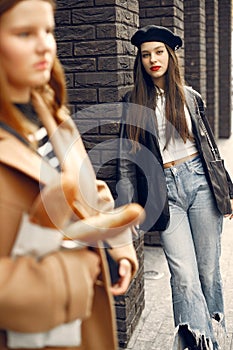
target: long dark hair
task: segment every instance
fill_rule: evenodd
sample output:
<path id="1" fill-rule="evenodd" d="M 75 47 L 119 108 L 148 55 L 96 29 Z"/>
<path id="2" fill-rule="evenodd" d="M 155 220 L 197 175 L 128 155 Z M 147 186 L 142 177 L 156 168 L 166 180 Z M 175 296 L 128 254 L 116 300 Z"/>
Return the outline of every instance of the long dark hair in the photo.
<path id="1" fill-rule="evenodd" d="M 65 75 L 62 67 L 58 58 L 56 56 L 54 63 L 51 73 L 51 77 L 49 82 L 44 86 L 39 87 L 38 89 L 51 112 L 58 124 L 62 123 L 64 119 L 64 114 L 60 112 L 60 108 L 67 104 L 67 95 L 66 90 Z M 0 62 L 0 119 L 15 129 L 25 137 L 30 130 L 28 123 L 24 121 L 20 112 L 13 105 L 8 92 L 8 87 L 7 78 L 3 69 Z M 24 0 L 0 0 L 0 18 L 6 12 L 19 3 Z M 50 3 L 55 11 L 56 5 L 54 0 L 40 0 Z"/>
<path id="2" fill-rule="evenodd" d="M 185 115 L 184 107 L 185 103 L 185 97 L 182 79 L 180 73 L 178 59 L 175 53 L 169 46 L 165 45 L 168 52 L 169 58 L 168 68 L 165 77 L 165 115 L 167 120 L 166 127 L 166 147 L 170 139 L 177 133 L 179 134 L 185 143 L 190 137 Z M 131 93 L 130 102 L 137 105 L 148 107 L 155 110 L 159 91 L 154 84 L 151 78 L 146 72 L 142 63 L 141 55 L 141 51 L 139 48 L 134 65 L 134 86 Z M 146 122 L 146 109 L 145 113 L 137 114 L 137 118 L 140 118 L 140 127 L 137 127 L 137 123 L 135 120 L 135 114 L 131 113 L 129 117 L 129 123 L 127 123 L 127 130 L 129 137 L 132 141 L 134 151 L 138 146 L 140 137 L 144 137 L 144 133 Z"/>

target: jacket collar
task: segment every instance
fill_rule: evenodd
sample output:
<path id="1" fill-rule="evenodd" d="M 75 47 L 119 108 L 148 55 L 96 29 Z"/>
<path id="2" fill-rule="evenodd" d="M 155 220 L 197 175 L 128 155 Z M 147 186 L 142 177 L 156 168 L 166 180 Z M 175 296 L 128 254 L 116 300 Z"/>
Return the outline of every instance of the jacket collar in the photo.
<path id="1" fill-rule="evenodd" d="M 45 160 L 41 156 L 19 140 L 14 136 L 8 132 L 0 128 L 0 162 L 19 171 L 24 173 L 39 182 L 45 184 L 53 180 L 57 175 L 58 177 L 58 172 Z"/>
<path id="2" fill-rule="evenodd" d="M 190 87 L 185 87 L 184 91 L 185 93 L 186 102 L 188 110 L 190 114 L 193 125 L 195 125 L 195 128 L 198 129 L 198 121 L 196 117 L 197 111 L 196 112 L 195 97 L 195 91 Z"/>
<path id="3" fill-rule="evenodd" d="M 201 131 L 199 125 L 197 114 L 197 108 L 195 103 L 195 99 L 199 96 L 197 96 L 198 93 L 190 87 L 185 87 L 185 95 L 187 107 L 190 115 L 193 128 L 193 133 L 196 143 L 196 145 L 200 154 L 202 153 L 201 138 Z"/>
<path id="4" fill-rule="evenodd" d="M 189 110 L 191 116 L 196 114 L 195 102 L 194 101 L 195 96 L 194 91 L 191 87 L 185 87 L 184 91 L 185 93 L 185 95 L 187 106 Z"/>

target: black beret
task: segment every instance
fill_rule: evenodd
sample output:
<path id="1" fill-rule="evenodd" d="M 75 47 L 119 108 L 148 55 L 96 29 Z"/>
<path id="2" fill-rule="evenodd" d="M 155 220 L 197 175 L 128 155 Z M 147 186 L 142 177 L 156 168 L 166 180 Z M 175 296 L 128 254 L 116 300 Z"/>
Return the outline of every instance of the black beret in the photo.
<path id="1" fill-rule="evenodd" d="M 142 43 L 155 41 L 162 42 L 166 44 L 174 50 L 176 50 L 180 47 L 182 46 L 182 40 L 179 36 L 175 35 L 172 31 L 165 27 L 153 25 L 148 25 L 142 28 L 141 28 L 132 36 L 131 41 L 132 44 L 139 48 Z"/>

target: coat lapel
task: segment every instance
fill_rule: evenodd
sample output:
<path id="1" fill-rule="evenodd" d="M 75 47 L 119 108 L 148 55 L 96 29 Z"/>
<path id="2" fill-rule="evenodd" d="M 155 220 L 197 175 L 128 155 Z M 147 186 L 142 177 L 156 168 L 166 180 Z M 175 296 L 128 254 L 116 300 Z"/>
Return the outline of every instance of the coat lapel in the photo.
<path id="1" fill-rule="evenodd" d="M 14 136 L 8 132 L 0 128 L 0 162 L 19 171 L 24 173 L 39 182 L 45 184 L 51 182 L 58 174 L 56 170 L 45 160 L 41 156 L 24 144 Z"/>
<path id="2" fill-rule="evenodd" d="M 199 129 L 197 114 L 196 108 L 194 100 L 195 96 L 194 93 L 190 87 L 186 87 L 184 91 L 185 91 L 185 95 L 187 108 L 189 112 L 191 119 L 193 127 L 195 131 Z M 195 137 L 197 137 L 197 132 L 194 132 Z"/>

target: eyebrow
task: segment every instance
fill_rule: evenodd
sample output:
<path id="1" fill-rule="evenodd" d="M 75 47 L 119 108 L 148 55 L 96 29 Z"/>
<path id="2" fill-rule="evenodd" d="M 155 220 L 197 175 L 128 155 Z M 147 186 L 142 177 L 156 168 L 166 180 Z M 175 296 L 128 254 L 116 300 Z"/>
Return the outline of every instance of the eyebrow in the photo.
<path id="1" fill-rule="evenodd" d="M 141 51 L 143 53 L 148 52 L 162 48 L 164 48 L 164 46 L 160 45 L 158 46 L 157 46 L 151 49 L 152 50 L 147 50 L 145 49 Z"/>

